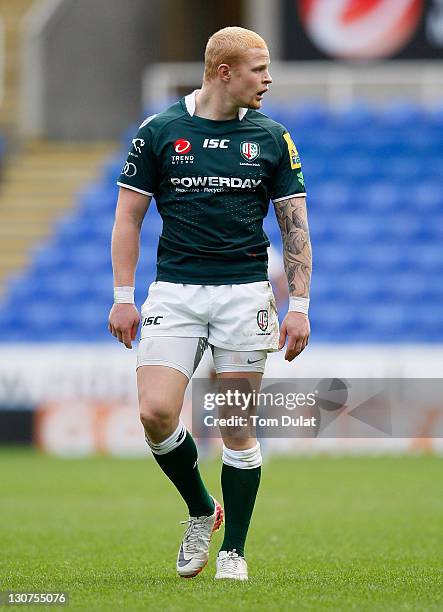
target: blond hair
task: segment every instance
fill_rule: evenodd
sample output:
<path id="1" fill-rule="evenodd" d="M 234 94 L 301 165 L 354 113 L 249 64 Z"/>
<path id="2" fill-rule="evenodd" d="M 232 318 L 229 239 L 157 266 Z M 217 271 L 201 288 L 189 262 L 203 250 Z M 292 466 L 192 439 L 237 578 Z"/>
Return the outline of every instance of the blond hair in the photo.
<path id="1" fill-rule="evenodd" d="M 226 27 L 216 32 L 209 38 L 205 52 L 205 62 L 204 81 L 212 80 L 216 77 L 218 67 L 223 64 L 233 65 L 239 61 L 246 51 L 252 48 L 262 48 L 267 49 L 267 45 L 263 38 L 255 32 L 241 27 Z"/>

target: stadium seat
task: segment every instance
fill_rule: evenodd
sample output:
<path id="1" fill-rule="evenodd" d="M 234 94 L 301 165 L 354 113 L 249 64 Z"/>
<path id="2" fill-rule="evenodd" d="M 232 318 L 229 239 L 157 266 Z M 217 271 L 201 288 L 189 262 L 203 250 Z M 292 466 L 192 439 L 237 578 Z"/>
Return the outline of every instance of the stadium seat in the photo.
<path id="1" fill-rule="evenodd" d="M 331 111 L 326 104 L 314 101 L 294 107 L 274 105 L 270 113 L 290 130 L 301 154 L 307 187 L 310 231 L 313 249 L 314 271 L 311 292 L 312 342 L 443 342 L 443 248 L 443 106 L 427 109 L 403 99 L 391 104 L 377 107 L 362 102 L 340 111 Z M 74 209 L 55 224 L 53 237 L 32 250 L 30 267 L 7 282 L 6 297 L 0 305 L 0 341 L 112 341 L 106 327 L 113 285 L 110 251 L 110 242 L 118 190 L 116 182 L 132 139 L 138 128 L 137 123 L 124 134 L 120 151 L 104 163 L 100 179 L 79 191 Z M 136 278 L 136 301 L 139 306 L 145 300 L 149 284 L 155 279 L 155 259 L 162 222 L 153 200 L 147 214 L 141 236 L 141 255 Z M 272 204 L 263 227 L 273 243 L 280 244 L 281 237 Z"/>
<path id="2" fill-rule="evenodd" d="M 117 180 L 121 172 L 124 165 L 125 157 L 122 151 L 117 154 L 106 162 L 103 168 L 102 174 L 104 183 L 109 185 L 113 185 Z"/>
<path id="3" fill-rule="evenodd" d="M 440 181 L 431 179 L 425 183 L 412 186 L 408 199 L 411 207 L 422 213 L 431 215 L 443 211 L 443 186 Z"/>
<path id="4" fill-rule="evenodd" d="M 6 151 L 6 141 L 4 137 L 0 134 L 0 171 L 1 171 L 3 159 L 5 155 Z"/>
<path id="5" fill-rule="evenodd" d="M 336 121 L 340 123 L 343 129 L 354 133 L 359 130 L 365 131 L 369 128 L 373 128 L 374 124 L 378 119 L 378 115 L 376 110 L 364 101 L 357 102 L 348 107 L 345 107 L 335 112 Z"/>
<path id="6" fill-rule="evenodd" d="M 382 109 L 380 115 L 380 120 L 383 126 L 390 128 L 405 129 L 407 130 L 426 120 L 426 110 L 418 104 L 408 99 L 402 100 L 400 99 L 386 104 Z"/>

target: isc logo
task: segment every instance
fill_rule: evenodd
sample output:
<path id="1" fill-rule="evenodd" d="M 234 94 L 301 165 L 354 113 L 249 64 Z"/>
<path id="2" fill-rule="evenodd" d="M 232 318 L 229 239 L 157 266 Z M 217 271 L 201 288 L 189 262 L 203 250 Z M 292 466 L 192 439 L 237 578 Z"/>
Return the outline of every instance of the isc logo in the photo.
<path id="1" fill-rule="evenodd" d="M 206 138 L 203 143 L 203 148 L 224 148 L 224 149 L 228 148 L 228 143 L 231 141 L 228 139 L 220 139 L 212 138 L 210 139 Z"/>
<path id="2" fill-rule="evenodd" d="M 146 317 L 144 318 L 142 326 L 148 326 L 153 324 L 155 325 L 159 325 L 160 323 L 160 319 L 162 319 L 164 317 L 160 315 L 158 316 L 152 316 Z"/>

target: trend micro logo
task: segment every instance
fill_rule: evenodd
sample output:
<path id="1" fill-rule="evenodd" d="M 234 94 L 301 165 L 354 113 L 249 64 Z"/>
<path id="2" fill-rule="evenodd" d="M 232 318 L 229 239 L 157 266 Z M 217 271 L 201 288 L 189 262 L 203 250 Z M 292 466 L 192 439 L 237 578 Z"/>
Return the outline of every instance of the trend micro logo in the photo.
<path id="1" fill-rule="evenodd" d="M 330 56 L 354 59 L 388 57 L 403 49 L 417 29 L 423 11 L 423 0 L 299 0 L 298 4 L 301 18 L 309 37 L 318 48 Z"/>
<path id="2" fill-rule="evenodd" d="M 192 147 L 190 142 L 188 140 L 180 138 L 175 141 L 174 146 L 174 151 L 178 154 L 183 155 L 181 154 L 186 154 L 190 152 Z"/>

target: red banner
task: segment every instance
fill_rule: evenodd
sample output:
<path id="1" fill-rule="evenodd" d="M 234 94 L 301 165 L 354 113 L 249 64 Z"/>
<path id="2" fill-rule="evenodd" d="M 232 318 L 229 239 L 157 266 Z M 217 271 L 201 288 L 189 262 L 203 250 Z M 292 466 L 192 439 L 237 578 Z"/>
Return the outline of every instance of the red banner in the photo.
<path id="1" fill-rule="evenodd" d="M 438 0 L 285 0 L 284 20 L 283 24 L 285 59 L 294 60 L 325 59 L 359 60 L 398 59 L 434 59 L 443 58 L 443 3 Z"/>

